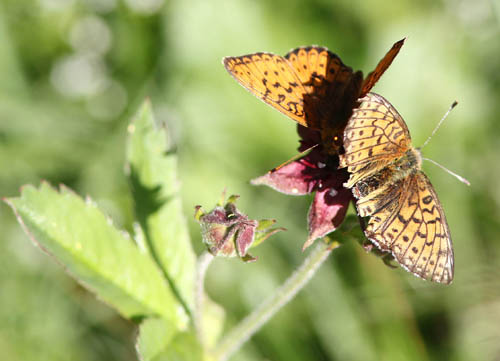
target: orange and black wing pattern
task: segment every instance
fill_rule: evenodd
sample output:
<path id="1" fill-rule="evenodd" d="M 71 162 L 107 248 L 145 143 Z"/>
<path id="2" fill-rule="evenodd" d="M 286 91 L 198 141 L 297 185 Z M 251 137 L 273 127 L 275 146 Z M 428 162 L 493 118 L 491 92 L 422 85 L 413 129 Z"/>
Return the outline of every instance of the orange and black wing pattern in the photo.
<path id="1" fill-rule="evenodd" d="M 231 75 L 244 87 L 257 97 L 302 125 L 310 128 L 324 131 L 330 130 L 329 135 L 342 130 L 350 116 L 359 96 L 369 91 L 387 68 L 397 54 L 405 40 L 401 40 L 395 44 L 365 81 L 360 71 L 353 71 L 351 67 L 345 65 L 338 56 L 331 52 L 327 48 L 316 46 L 302 47 L 292 50 L 284 57 L 270 53 L 261 52 L 235 57 L 227 57 L 223 59 L 224 66 Z"/>
<path id="2" fill-rule="evenodd" d="M 450 231 L 441 205 L 434 189 L 427 177 L 422 171 L 417 171 L 402 180 L 391 185 L 384 189 L 386 198 L 392 198 L 391 202 L 373 212 L 365 231 L 367 238 L 377 245 L 380 249 L 392 252 L 395 259 L 408 271 L 422 278 L 435 282 L 447 284 L 452 283 L 454 270 L 454 259 Z"/>
<path id="3" fill-rule="evenodd" d="M 380 95 L 369 93 L 361 101 L 360 105 L 353 113 L 344 131 L 344 142 L 345 154 L 340 155 L 340 167 L 347 167 L 350 177 L 345 186 L 352 189 L 355 197 L 358 214 L 362 217 L 370 217 L 365 232 L 366 237 L 384 251 L 391 252 L 396 260 L 407 270 L 422 278 L 441 283 L 448 284 L 452 281 L 454 268 L 451 236 L 443 210 L 436 193 L 427 177 L 420 169 L 421 163 L 420 151 L 412 147 L 409 131 L 403 119 L 392 105 Z"/>
<path id="4" fill-rule="evenodd" d="M 340 168 L 347 167 L 351 175 L 347 185 L 350 189 L 357 182 L 391 163 L 394 159 L 400 157 L 406 153 L 411 146 L 411 138 L 407 126 L 395 108 L 383 97 L 374 93 L 370 93 L 360 100 L 360 105 L 355 109 L 344 131 L 344 145 L 345 153 L 340 156 Z"/>
<path id="5" fill-rule="evenodd" d="M 223 61 L 228 72 L 243 86 L 253 94 L 302 125 L 314 129 L 322 129 L 322 114 L 324 110 L 320 109 L 320 104 L 331 89 L 336 87 L 345 89 L 353 76 L 353 72 L 351 68 L 344 65 L 336 55 L 321 47 L 296 48 L 285 57 L 269 53 L 258 53 L 235 57 L 226 57 Z"/>

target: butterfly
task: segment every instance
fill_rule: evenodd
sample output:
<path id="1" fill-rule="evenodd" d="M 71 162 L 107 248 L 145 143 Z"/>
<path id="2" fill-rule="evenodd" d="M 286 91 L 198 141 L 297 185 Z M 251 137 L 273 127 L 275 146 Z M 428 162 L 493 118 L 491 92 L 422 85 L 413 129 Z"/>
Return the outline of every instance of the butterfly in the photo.
<path id="1" fill-rule="evenodd" d="M 356 202 L 357 212 L 360 217 L 370 217 L 364 232 L 367 238 L 383 251 L 391 252 L 398 263 L 408 271 L 422 278 L 447 285 L 453 281 L 454 259 L 450 232 L 441 203 L 430 181 L 421 169 L 422 158 L 419 150 L 412 146 L 409 130 L 400 114 L 384 97 L 374 93 L 369 93 L 360 100 L 360 105 L 355 109 L 344 130 L 343 141 L 345 153 L 339 156 L 339 168 L 347 167 L 350 177 L 344 186 L 352 189 Z"/>
<path id="2" fill-rule="evenodd" d="M 361 71 L 354 72 L 351 67 L 344 65 L 339 57 L 324 47 L 314 46 L 296 48 L 284 56 L 261 52 L 235 57 L 224 57 L 223 63 L 227 71 L 244 87 L 256 96 L 303 126 L 320 131 L 323 145 L 326 151 L 331 154 L 337 154 L 342 144 L 342 132 L 359 98 L 367 94 L 390 65 L 402 46 L 405 38 L 394 44 L 374 70 L 364 79 Z"/>

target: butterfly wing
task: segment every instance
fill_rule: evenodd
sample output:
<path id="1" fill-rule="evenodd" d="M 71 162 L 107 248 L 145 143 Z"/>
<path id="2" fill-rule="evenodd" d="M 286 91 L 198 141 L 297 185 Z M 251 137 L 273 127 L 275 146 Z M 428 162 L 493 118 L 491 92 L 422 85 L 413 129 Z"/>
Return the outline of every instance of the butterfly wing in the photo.
<path id="1" fill-rule="evenodd" d="M 258 53 L 235 57 L 226 57 L 223 61 L 226 70 L 245 88 L 265 102 L 304 126 L 315 129 L 321 129 L 325 127 L 325 120 L 331 112 L 323 106 L 327 98 L 335 104 L 337 96 L 350 89 L 353 72 L 351 68 L 343 64 L 339 57 L 322 47 L 313 46 L 298 48 L 290 52 L 284 57 L 269 53 Z M 356 78 L 363 78 L 358 71 Z M 359 93 L 360 83 L 355 95 Z"/>
<path id="2" fill-rule="evenodd" d="M 253 94 L 261 99 L 281 112 L 287 115 L 302 125 L 307 126 L 309 122 L 314 128 L 316 122 L 314 118 L 313 114 L 305 114 L 304 110 L 303 101 L 304 95 L 307 91 L 300 80 L 298 76 L 286 59 L 278 55 L 267 53 L 257 53 L 236 57 L 227 57 L 222 60 L 226 69 L 239 83 Z"/>
<path id="3" fill-rule="evenodd" d="M 383 97 L 374 93 L 368 93 L 361 101 L 359 107 L 355 109 L 344 131 L 344 145 L 345 153 L 340 156 L 340 168 L 347 167 L 351 175 L 346 185 L 349 189 L 358 181 L 369 176 L 387 165 L 397 158 L 405 154 L 411 146 L 411 138 L 406 124 L 395 108 Z"/>
<path id="4" fill-rule="evenodd" d="M 363 85 L 359 96 L 362 97 L 366 95 L 372 88 L 379 79 L 391 64 L 394 59 L 397 55 L 403 45 L 406 38 L 393 44 L 392 48 L 388 51 L 384 57 L 378 64 L 374 71 L 371 72 L 366 78 L 363 83 Z"/>
<path id="5" fill-rule="evenodd" d="M 325 48 L 313 46 L 314 47 L 300 47 L 289 52 L 285 57 L 289 61 L 308 91 L 304 98 L 304 106 L 306 113 L 315 113 L 318 120 L 318 126 L 323 132 L 323 139 L 329 136 L 340 135 L 350 116 L 357 100 L 361 87 L 363 76 L 361 71 L 354 72 L 351 68 L 343 64 L 340 58 Z"/>
<path id="6" fill-rule="evenodd" d="M 407 270 L 422 278 L 436 282 L 450 284 L 453 278 L 454 267 L 452 243 L 449 228 L 443 210 L 436 193 L 426 175 L 420 171 L 416 171 L 405 178 L 393 184 L 371 202 L 376 207 L 378 201 L 378 208 L 373 211 L 365 231 L 366 236 L 382 250 L 391 251 L 396 260 Z"/>
<path id="7" fill-rule="evenodd" d="M 292 50 L 284 56 L 298 76 L 301 82 L 306 88 L 309 94 L 313 93 L 319 97 L 325 96 L 329 87 L 337 78 L 342 79 L 349 78 L 352 74 L 352 69 L 344 65 L 338 56 L 329 51 L 326 47 L 311 46 L 309 47 L 300 47 Z"/>
<path id="8" fill-rule="evenodd" d="M 344 132 L 344 142 L 345 154 L 340 156 L 340 167 L 347 167 L 351 175 L 345 186 L 353 189 L 354 196 L 358 199 L 356 204 L 359 216 L 370 218 L 365 231 L 366 236 L 382 250 L 391 252 L 399 263 L 409 271 L 420 277 L 447 284 L 453 280 L 453 253 L 449 229 L 439 200 L 428 178 L 419 169 L 419 155 L 411 146 L 411 138 L 405 122 L 393 106 L 382 96 L 369 92 L 361 101 L 360 105 L 353 113 Z"/>

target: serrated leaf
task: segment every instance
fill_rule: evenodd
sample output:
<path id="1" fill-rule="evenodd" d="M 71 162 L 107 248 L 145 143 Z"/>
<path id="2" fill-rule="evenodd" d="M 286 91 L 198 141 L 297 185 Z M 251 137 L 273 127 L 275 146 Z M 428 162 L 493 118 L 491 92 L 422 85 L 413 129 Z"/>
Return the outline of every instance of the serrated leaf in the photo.
<path id="1" fill-rule="evenodd" d="M 150 318 L 141 323 L 139 334 L 136 345 L 137 352 L 141 361 L 209 361 L 208 357 L 203 355 L 203 350 L 192 332 L 178 332 L 174 330 L 162 319 L 158 319 Z"/>
<path id="2" fill-rule="evenodd" d="M 118 310 L 123 316 L 131 319 L 154 315 L 159 315 L 164 318 L 175 328 L 185 328 L 187 318 L 181 306 L 174 296 L 153 260 L 145 253 L 141 253 L 131 240 L 113 226 L 108 218 L 90 201 L 85 202 L 68 188 L 62 187 L 59 192 L 46 183 L 42 183 L 39 190 L 32 186 L 23 187 L 20 197 L 5 200 L 13 209 L 20 223 L 26 232 L 36 244 L 56 258 L 79 282 L 92 291 L 101 299 Z"/>
<path id="3" fill-rule="evenodd" d="M 137 218 L 143 229 L 151 254 L 161 267 L 172 288 L 188 311 L 193 308 L 194 300 L 195 255 L 191 245 L 186 221 L 182 211 L 181 200 L 179 196 L 179 182 L 177 178 L 177 157 L 171 148 L 165 128 L 157 129 L 149 101 L 146 101 L 129 127 L 129 143 L 127 157 L 130 181 L 135 202 Z"/>

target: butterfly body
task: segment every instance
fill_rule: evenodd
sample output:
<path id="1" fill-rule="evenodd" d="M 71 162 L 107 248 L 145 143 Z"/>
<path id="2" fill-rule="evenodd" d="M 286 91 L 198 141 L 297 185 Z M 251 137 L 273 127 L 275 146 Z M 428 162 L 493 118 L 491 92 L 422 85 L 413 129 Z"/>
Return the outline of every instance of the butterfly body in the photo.
<path id="1" fill-rule="evenodd" d="M 417 149 L 411 148 L 401 157 L 396 159 L 381 169 L 377 170 L 370 175 L 358 181 L 355 185 L 352 184 L 353 195 L 362 202 L 373 198 L 380 193 L 383 193 L 385 187 L 389 187 L 420 170 L 421 164 L 421 158 L 420 153 Z M 369 213 L 363 212 L 362 217 L 372 215 L 368 212 Z M 351 183 L 347 183 L 346 186 L 351 186 Z M 378 207 L 383 206 L 380 203 Z"/>
<path id="2" fill-rule="evenodd" d="M 366 237 L 382 250 L 391 252 L 397 261 L 407 270 L 422 278 L 442 283 L 450 283 L 453 278 L 453 252 L 450 233 L 443 210 L 436 194 L 428 178 L 421 170 L 422 158 L 419 150 L 413 147 L 408 129 L 402 117 L 386 99 L 376 93 L 368 93 L 360 102 L 359 107 L 355 109 L 344 131 L 344 142 L 345 154 L 340 155 L 340 167 L 347 167 L 351 177 L 344 185 L 352 190 L 355 197 L 358 214 L 362 217 L 370 217 L 365 232 Z"/>

